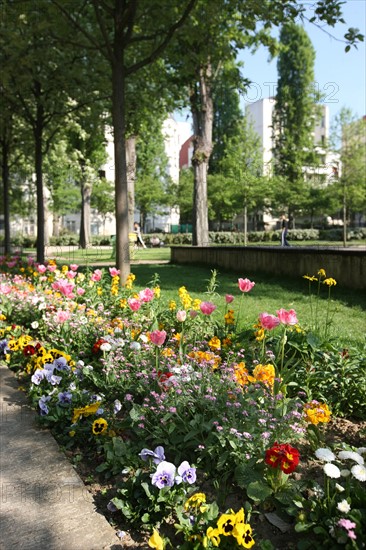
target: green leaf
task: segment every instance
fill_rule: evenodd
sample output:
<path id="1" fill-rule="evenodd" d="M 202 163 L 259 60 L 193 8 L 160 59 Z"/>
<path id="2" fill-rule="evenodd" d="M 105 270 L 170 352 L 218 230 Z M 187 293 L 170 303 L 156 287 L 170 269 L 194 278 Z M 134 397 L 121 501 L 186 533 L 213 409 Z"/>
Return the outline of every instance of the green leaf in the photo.
<path id="1" fill-rule="evenodd" d="M 248 485 L 246 490 L 248 497 L 257 502 L 263 501 L 271 495 L 273 491 L 269 486 L 259 481 L 255 481 Z"/>

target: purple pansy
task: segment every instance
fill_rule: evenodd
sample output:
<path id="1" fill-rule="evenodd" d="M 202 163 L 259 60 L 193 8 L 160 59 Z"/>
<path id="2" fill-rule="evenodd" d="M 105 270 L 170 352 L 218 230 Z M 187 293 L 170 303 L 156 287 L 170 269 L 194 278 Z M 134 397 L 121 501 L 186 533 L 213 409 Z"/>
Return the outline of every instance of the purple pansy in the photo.
<path id="1" fill-rule="evenodd" d="M 158 464 L 156 471 L 152 477 L 152 484 L 161 489 L 165 487 L 171 487 L 174 485 L 176 468 L 174 464 L 164 461 L 163 461 Z"/>
<path id="2" fill-rule="evenodd" d="M 59 371 L 70 371 L 70 367 L 68 366 L 66 358 L 62 356 L 54 360 L 53 364 L 55 369 Z"/>
<path id="3" fill-rule="evenodd" d="M 64 391 L 66 392 L 60 392 L 58 395 L 58 399 L 61 404 L 70 404 L 72 399 L 72 393 L 70 392 Z"/>
<path id="4" fill-rule="evenodd" d="M 36 385 L 39 385 L 42 380 L 44 379 L 45 375 L 45 374 L 44 370 L 38 369 L 34 372 L 34 373 L 31 378 L 32 383 Z"/>
<path id="5" fill-rule="evenodd" d="M 157 446 L 154 451 L 144 448 L 139 454 L 142 460 L 146 461 L 150 458 L 152 458 L 154 463 L 158 464 L 165 460 L 164 448 L 161 446 Z"/>
<path id="6" fill-rule="evenodd" d="M 43 415 L 47 415 L 49 411 L 48 407 L 46 403 L 51 400 L 51 396 L 41 396 L 38 403 L 41 411 L 40 413 L 43 417 Z"/>
<path id="7" fill-rule="evenodd" d="M 182 481 L 186 483 L 192 484 L 195 483 L 196 479 L 196 468 L 191 467 L 187 460 L 181 463 L 181 464 L 178 468 L 178 475 L 176 478 L 176 483 L 180 483 Z"/>

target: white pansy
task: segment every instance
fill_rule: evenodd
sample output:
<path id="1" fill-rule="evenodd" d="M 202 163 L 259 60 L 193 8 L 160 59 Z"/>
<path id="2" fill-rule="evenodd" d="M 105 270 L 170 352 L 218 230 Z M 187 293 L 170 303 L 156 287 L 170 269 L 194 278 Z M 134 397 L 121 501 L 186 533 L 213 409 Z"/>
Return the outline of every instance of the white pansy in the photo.
<path id="1" fill-rule="evenodd" d="M 348 513 L 349 512 L 351 508 L 348 502 L 345 499 L 343 500 L 337 504 L 337 508 L 340 512 L 344 513 Z"/>
<path id="2" fill-rule="evenodd" d="M 326 448 L 318 448 L 315 452 L 315 456 L 320 460 L 326 462 L 332 462 L 336 458 L 334 454 L 330 449 Z"/>
<path id="3" fill-rule="evenodd" d="M 323 468 L 324 471 L 327 476 L 331 478 L 336 479 L 340 477 L 341 475 L 340 469 L 335 465 L 331 463 L 326 463 Z"/>
<path id="4" fill-rule="evenodd" d="M 364 465 L 356 464 L 351 468 L 351 472 L 352 474 L 357 480 L 362 481 L 366 481 L 366 468 Z"/>
<path id="5" fill-rule="evenodd" d="M 106 352 L 110 351 L 111 349 L 111 344 L 109 342 L 105 342 L 100 345 L 100 350 Z"/>
<path id="6" fill-rule="evenodd" d="M 39 325 L 38 321 L 33 321 L 31 324 L 31 328 L 36 329 L 37 329 Z"/>
<path id="7" fill-rule="evenodd" d="M 141 344 L 139 342 L 133 341 L 130 344 L 130 349 L 134 351 L 139 351 L 141 348 Z"/>
<path id="8" fill-rule="evenodd" d="M 335 485 L 336 490 L 341 493 L 342 492 L 346 491 L 345 490 L 345 488 L 337 483 Z M 341 474 L 342 476 L 342 471 Z"/>
<path id="9" fill-rule="evenodd" d="M 358 453 L 354 451 L 341 451 L 340 453 L 339 451 L 338 457 L 343 460 L 351 459 L 359 464 L 364 464 L 364 460 L 362 456 Z"/>

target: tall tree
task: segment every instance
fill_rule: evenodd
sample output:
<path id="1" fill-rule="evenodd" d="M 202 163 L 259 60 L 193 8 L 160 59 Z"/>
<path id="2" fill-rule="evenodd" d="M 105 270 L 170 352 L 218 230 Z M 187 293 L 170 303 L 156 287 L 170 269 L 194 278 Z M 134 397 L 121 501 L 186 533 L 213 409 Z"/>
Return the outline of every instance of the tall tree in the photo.
<path id="1" fill-rule="evenodd" d="M 283 178 L 289 189 L 287 195 L 289 213 L 293 215 L 299 205 L 296 199 L 299 195 L 299 191 L 304 181 L 304 167 L 308 165 L 314 165 L 315 151 L 313 140 L 313 132 L 315 123 L 316 111 L 315 107 L 316 99 L 314 92 L 314 73 L 315 51 L 307 34 L 303 27 L 292 22 L 288 22 L 282 26 L 280 34 L 281 48 L 277 64 L 278 72 L 278 80 L 275 106 L 273 114 L 274 162 L 274 174 Z"/>
<path id="2" fill-rule="evenodd" d="M 179 0 L 107 0 L 102 2 L 95 0 L 88 2 L 74 0 L 67 4 L 58 0 L 51 1 L 77 32 L 83 43 L 85 49 L 100 54 L 106 59 L 111 77 L 111 87 L 108 91 L 111 97 L 111 109 L 114 141 L 115 179 L 116 245 L 116 263 L 121 273 L 121 284 L 125 281 L 130 271 L 129 243 L 129 210 L 126 153 L 127 124 L 126 115 L 126 97 L 129 78 L 161 56 L 179 27 L 185 23 L 197 0 L 186 0 L 182 6 Z"/>
<path id="3" fill-rule="evenodd" d="M 351 221 L 355 221 L 357 214 L 364 215 L 366 208 L 366 122 L 365 118 L 360 118 L 355 115 L 352 110 L 344 107 L 336 117 L 332 127 L 332 143 L 340 154 L 341 165 L 340 172 L 336 174 L 334 188 L 340 200 L 340 205 L 343 212 L 343 241 L 345 247 L 347 240 L 347 227 Z"/>

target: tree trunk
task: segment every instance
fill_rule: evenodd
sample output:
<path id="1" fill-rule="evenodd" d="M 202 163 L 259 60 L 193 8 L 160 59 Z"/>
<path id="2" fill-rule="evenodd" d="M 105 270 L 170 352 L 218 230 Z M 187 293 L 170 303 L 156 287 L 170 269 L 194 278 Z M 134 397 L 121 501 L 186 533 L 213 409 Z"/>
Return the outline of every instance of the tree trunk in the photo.
<path id="1" fill-rule="evenodd" d="M 126 141 L 126 153 L 127 175 L 128 202 L 129 228 L 131 232 L 133 229 L 134 217 L 135 203 L 134 199 L 135 193 L 136 166 L 136 136 L 130 136 Z"/>
<path id="2" fill-rule="evenodd" d="M 34 128 L 35 148 L 35 164 L 36 180 L 37 202 L 37 241 L 36 254 L 38 263 L 43 264 L 45 259 L 45 210 L 44 199 L 43 176 L 43 153 L 42 149 L 43 139 L 43 106 L 38 103 L 37 106 L 36 119 Z"/>
<path id="3" fill-rule="evenodd" d="M 81 163 L 82 178 L 81 183 L 81 216 L 80 231 L 79 242 L 80 248 L 85 249 L 90 245 L 90 216 L 91 208 L 90 204 L 91 200 L 92 186 L 86 179 L 85 174 L 84 163 Z"/>
<path id="4" fill-rule="evenodd" d="M 213 105 L 211 81 L 212 71 L 211 63 L 208 61 L 206 66 L 200 68 L 198 81 L 190 95 L 191 108 L 193 120 L 193 125 L 194 137 L 193 141 L 194 147 L 192 159 L 194 174 L 193 218 L 193 233 L 192 244 L 196 246 L 207 246 L 209 242 L 208 231 L 208 211 L 207 188 L 207 179 L 208 165 L 212 150 Z"/>
<path id="5" fill-rule="evenodd" d="M 4 138 L 2 142 L 2 169 L 3 191 L 3 202 L 4 224 L 4 254 L 9 256 L 11 252 L 10 235 L 10 217 L 9 194 L 9 145 Z"/>
<path id="6" fill-rule="evenodd" d="M 114 135 L 115 179 L 115 203 L 116 225 L 116 266 L 120 271 L 120 283 L 124 284 L 130 272 L 129 235 L 128 194 L 126 156 L 125 129 L 125 77 L 124 58 L 123 54 L 124 48 L 124 44 L 123 27 L 121 26 L 123 5 L 119 2 L 115 11 L 115 25 L 114 54 L 112 66 L 112 84 L 113 88 L 112 99 L 112 115 Z"/>

